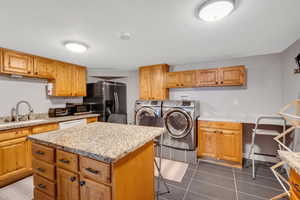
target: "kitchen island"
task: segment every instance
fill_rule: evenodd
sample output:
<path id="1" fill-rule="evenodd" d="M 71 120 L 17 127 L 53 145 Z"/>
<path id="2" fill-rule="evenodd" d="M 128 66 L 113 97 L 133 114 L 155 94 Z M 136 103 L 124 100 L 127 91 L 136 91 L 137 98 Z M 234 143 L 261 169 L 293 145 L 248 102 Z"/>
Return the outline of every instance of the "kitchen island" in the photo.
<path id="1" fill-rule="evenodd" d="M 29 138 L 33 143 L 32 147 L 34 178 L 34 200 L 53 200 L 57 199 L 62 200 L 125 200 L 154 200 L 154 149 L 153 140 L 164 132 L 164 128 L 158 128 L 137 126 L 105 123 L 100 122 L 82 126 L 30 136 Z"/>

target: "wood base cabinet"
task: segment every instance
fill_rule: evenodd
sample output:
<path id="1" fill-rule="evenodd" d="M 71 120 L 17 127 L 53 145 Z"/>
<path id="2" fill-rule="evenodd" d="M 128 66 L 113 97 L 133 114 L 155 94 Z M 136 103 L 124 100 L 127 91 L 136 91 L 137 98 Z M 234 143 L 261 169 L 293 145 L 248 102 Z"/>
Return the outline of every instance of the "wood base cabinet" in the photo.
<path id="1" fill-rule="evenodd" d="M 154 155 L 154 143 L 150 142 L 142 147 L 114 163 L 106 163 L 95 160 L 76 154 L 60 150 L 39 144 L 33 143 L 35 151 L 40 153 L 33 153 L 34 163 L 33 161 L 34 175 L 34 200 L 142 200 L 152 200 L 155 198 L 154 193 L 154 167 L 153 163 Z M 52 169 L 56 172 L 52 179 Z"/>
<path id="2" fill-rule="evenodd" d="M 242 124 L 239 123 L 223 122 L 198 121 L 198 157 L 204 159 L 208 161 L 215 162 L 225 165 L 229 165 L 241 168 L 242 166 L 242 133 L 243 131 Z"/>
<path id="3" fill-rule="evenodd" d="M 291 169 L 290 172 L 290 176 L 289 181 L 291 186 L 290 188 L 290 192 L 291 198 L 289 199 L 294 200 L 300 200 L 300 175 L 293 169 Z"/>

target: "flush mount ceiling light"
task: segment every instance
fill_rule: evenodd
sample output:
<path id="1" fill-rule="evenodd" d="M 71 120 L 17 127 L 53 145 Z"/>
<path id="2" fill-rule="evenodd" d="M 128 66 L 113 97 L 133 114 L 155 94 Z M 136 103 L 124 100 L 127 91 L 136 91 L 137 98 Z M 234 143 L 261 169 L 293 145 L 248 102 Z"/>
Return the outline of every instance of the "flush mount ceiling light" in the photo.
<path id="1" fill-rule="evenodd" d="M 235 0 L 208 0 L 201 4 L 198 11 L 198 15 L 200 19 L 210 22 L 219 20 L 227 16 L 234 10 L 235 6 Z"/>
<path id="2" fill-rule="evenodd" d="M 121 32 L 119 36 L 120 39 L 123 40 L 130 40 L 131 38 L 131 34 L 127 32 Z"/>
<path id="3" fill-rule="evenodd" d="M 76 42 L 66 42 L 64 45 L 67 49 L 73 52 L 78 53 L 83 53 L 87 51 L 88 47 L 88 46 L 82 43 Z"/>

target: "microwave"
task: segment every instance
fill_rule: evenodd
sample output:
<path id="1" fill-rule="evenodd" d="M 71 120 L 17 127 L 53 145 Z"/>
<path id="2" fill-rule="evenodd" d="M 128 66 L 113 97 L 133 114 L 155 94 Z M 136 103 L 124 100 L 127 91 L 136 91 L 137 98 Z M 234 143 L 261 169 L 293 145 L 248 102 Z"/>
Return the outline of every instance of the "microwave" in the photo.
<path id="1" fill-rule="evenodd" d="M 92 113 L 91 108 L 92 107 L 88 104 L 82 104 L 70 103 L 66 103 L 66 107 L 68 110 L 71 116 L 72 115 L 77 115 L 88 114 Z"/>

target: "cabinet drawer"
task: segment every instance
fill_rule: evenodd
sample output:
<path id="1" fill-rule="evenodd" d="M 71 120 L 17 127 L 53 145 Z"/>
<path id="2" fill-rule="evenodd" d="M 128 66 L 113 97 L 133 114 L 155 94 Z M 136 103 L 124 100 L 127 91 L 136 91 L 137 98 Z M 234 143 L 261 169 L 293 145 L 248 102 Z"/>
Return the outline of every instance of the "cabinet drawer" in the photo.
<path id="1" fill-rule="evenodd" d="M 55 200 L 55 198 L 47 195 L 48 194 L 46 194 L 35 188 L 34 191 L 34 200 Z"/>
<path id="2" fill-rule="evenodd" d="M 30 133 L 29 129 L 13 129 L 15 130 L 1 131 L 0 132 L 0 141 L 11 140 L 9 139 L 14 139 L 22 137 L 25 137 L 29 135 Z"/>
<path id="3" fill-rule="evenodd" d="M 32 143 L 32 151 L 33 157 L 39 160 L 41 160 L 50 163 L 54 163 L 55 161 L 54 157 L 55 150 L 52 148 L 41 145 L 34 143 Z"/>
<path id="4" fill-rule="evenodd" d="M 66 169 L 71 171 L 76 172 L 78 171 L 78 155 L 71 153 L 60 150 L 57 150 L 56 155 L 56 162 L 58 167 Z"/>
<path id="5" fill-rule="evenodd" d="M 32 160 L 32 165 L 34 172 L 41 176 L 42 176 L 50 180 L 55 180 L 55 166 L 45 162 L 39 161 L 35 159 Z"/>
<path id="6" fill-rule="evenodd" d="M 32 128 L 32 134 L 36 134 L 46 132 L 53 131 L 58 129 L 58 124 L 56 123 L 52 124 L 49 124 L 36 126 Z"/>
<path id="7" fill-rule="evenodd" d="M 110 165 L 105 163 L 88 158 L 84 157 L 80 157 L 80 171 L 83 176 L 99 182 L 110 183 L 111 181 L 111 174 Z"/>
<path id="8" fill-rule="evenodd" d="M 202 121 L 198 121 L 198 126 L 201 127 L 213 128 L 220 129 L 236 130 L 240 130 L 242 129 L 242 125 L 241 123 L 227 122 L 218 122 L 208 121 L 204 121 L 200 120 Z"/>
<path id="9" fill-rule="evenodd" d="M 91 118 L 87 118 L 87 123 L 90 124 L 88 123 L 93 123 L 98 121 L 97 117 L 93 117 Z"/>
<path id="10" fill-rule="evenodd" d="M 56 187 L 55 183 L 52 182 L 38 175 L 34 175 L 34 184 L 35 188 L 37 188 L 47 194 L 54 197 L 56 196 Z"/>
<path id="11" fill-rule="evenodd" d="M 298 174 L 297 173 L 295 170 L 291 169 L 290 172 L 290 178 L 289 182 L 290 180 L 291 187 L 293 191 L 298 198 L 300 198 L 300 175 Z"/>

